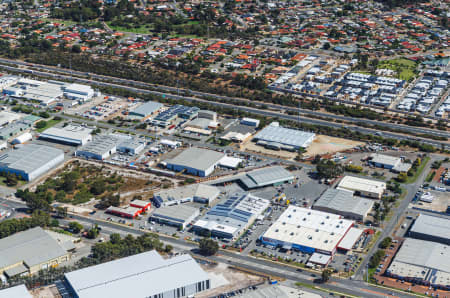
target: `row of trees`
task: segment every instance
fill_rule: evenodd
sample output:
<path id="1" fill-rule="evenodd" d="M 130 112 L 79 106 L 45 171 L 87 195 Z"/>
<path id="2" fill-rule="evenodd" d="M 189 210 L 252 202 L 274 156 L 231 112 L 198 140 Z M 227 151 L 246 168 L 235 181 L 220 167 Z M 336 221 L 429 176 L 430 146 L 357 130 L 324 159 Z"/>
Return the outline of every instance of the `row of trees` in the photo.
<path id="1" fill-rule="evenodd" d="M 52 222 L 49 214 L 39 210 L 37 210 L 32 213 L 31 217 L 26 217 L 18 219 L 14 218 L 5 220 L 0 223 L 0 239 L 7 237 L 14 234 L 18 232 L 24 231 L 37 226 L 44 227 L 50 226 Z"/>

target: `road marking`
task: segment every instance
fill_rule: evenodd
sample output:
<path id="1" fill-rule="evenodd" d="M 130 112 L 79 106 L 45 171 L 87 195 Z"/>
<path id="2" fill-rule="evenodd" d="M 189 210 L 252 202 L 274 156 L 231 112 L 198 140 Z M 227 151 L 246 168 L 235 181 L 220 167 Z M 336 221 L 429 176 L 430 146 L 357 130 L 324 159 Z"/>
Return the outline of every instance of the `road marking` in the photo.
<path id="1" fill-rule="evenodd" d="M 379 295 L 383 297 L 388 297 L 399 298 L 399 296 L 395 296 L 387 294 L 384 294 L 384 293 L 371 290 L 362 288 L 359 288 L 359 290 L 374 294 Z"/>

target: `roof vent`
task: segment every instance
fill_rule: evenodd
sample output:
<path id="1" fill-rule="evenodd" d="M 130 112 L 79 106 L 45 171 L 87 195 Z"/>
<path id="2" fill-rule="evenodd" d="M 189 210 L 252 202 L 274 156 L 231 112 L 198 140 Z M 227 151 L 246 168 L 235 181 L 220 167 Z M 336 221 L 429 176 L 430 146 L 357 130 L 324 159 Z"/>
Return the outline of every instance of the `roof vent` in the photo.
<path id="1" fill-rule="evenodd" d="M 301 226 L 299 225 L 297 225 L 297 228 L 301 228 Z"/>
<path id="2" fill-rule="evenodd" d="M 279 229 L 276 229 L 275 232 L 279 232 Z"/>
<path id="3" fill-rule="evenodd" d="M 314 230 L 317 232 L 319 232 L 319 229 Z"/>
<path id="4" fill-rule="evenodd" d="M 324 243 L 328 243 L 328 240 L 325 240 Z"/>
<path id="5" fill-rule="evenodd" d="M 294 232 L 291 232 L 290 235 L 293 236 L 294 234 Z"/>
<path id="6" fill-rule="evenodd" d="M 324 225 L 325 222 L 324 223 L 322 220 L 321 225 Z"/>
<path id="7" fill-rule="evenodd" d="M 326 219 L 329 219 L 331 217 L 328 215 L 327 214 Z"/>

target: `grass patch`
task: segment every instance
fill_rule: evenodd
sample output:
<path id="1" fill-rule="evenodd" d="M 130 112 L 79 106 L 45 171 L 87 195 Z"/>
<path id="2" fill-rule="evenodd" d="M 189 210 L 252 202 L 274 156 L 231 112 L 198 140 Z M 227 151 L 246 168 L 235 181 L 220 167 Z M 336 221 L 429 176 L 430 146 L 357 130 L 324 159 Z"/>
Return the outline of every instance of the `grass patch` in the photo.
<path id="1" fill-rule="evenodd" d="M 427 176 L 425 181 L 427 182 L 431 182 L 435 176 L 436 175 L 436 171 L 432 170 Z"/>
<path id="2" fill-rule="evenodd" d="M 108 27 L 115 31 L 122 32 L 127 32 L 139 34 L 147 34 L 151 33 L 151 28 L 147 27 L 144 25 L 142 25 L 138 27 L 134 27 L 128 28 L 123 26 L 119 26 L 111 25 L 111 22 L 107 22 Z"/>
<path id="3" fill-rule="evenodd" d="M 47 121 L 45 120 L 43 121 L 46 121 L 46 126 L 41 128 L 37 128 L 36 131 L 40 133 L 49 128 L 53 126 L 62 121 L 62 119 L 51 119 Z"/>
<path id="4" fill-rule="evenodd" d="M 6 182 L 6 177 L 0 176 L 0 185 L 3 186 L 7 187 L 16 188 L 21 186 L 27 183 L 26 182 L 26 181 L 19 179 L 18 178 L 18 182 L 16 186 L 8 186 Z"/>
<path id="5" fill-rule="evenodd" d="M 411 60 L 406 59 L 402 58 L 396 58 L 398 59 L 394 59 L 385 61 L 380 61 L 379 66 L 378 64 L 378 69 L 390 69 L 396 72 L 395 78 L 396 77 L 403 80 L 409 81 L 413 79 L 416 75 L 415 71 L 417 68 L 417 63 Z"/>
<path id="6" fill-rule="evenodd" d="M 428 156 L 423 159 L 422 160 L 420 165 L 415 172 L 413 176 L 408 176 L 408 177 L 405 183 L 410 184 L 416 182 L 416 181 L 420 175 L 423 171 L 428 162 L 429 162 L 430 158 Z"/>

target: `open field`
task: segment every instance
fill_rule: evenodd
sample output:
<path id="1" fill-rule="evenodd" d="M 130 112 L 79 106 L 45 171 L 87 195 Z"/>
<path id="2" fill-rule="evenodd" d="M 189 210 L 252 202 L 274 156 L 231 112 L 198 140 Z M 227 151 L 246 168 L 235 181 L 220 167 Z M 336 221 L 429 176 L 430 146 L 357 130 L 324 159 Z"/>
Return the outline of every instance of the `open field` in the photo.
<path id="1" fill-rule="evenodd" d="M 240 149 L 244 151 L 247 151 L 254 152 L 269 156 L 277 157 L 285 159 L 292 160 L 298 155 L 296 152 L 292 152 L 284 151 L 283 150 L 279 151 L 267 149 L 262 146 L 260 146 L 250 140 L 249 140 L 245 142 L 244 142 L 240 145 Z"/>
<path id="2" fill-rule="evenodd" d="M 390 69 L 396 71 L 397 75 L 396 76 L 397 78 L 402 79 L 408 81 L 416 76 L 414 72 L 417 67 L 417 64 L 413 61 L 407 59 L 401 58 L 397 58 L 399 59 L 394 59 L 380 62 L 380 63 L 377 68 L 381 68 Z"/>
<path id="3" fill-rule="evenodd" d="M 315 139 L 312 144 L 308 148 L 306 154 L 313 156 L 319 154 L 325 154 L 327 153 L 332 154 L 338 152 L 343 151 L 359 146 L 364 145 L 364 143 L 356 141 L 340 138 L 333 137 L 322 135 L 317 135 Z"/>

